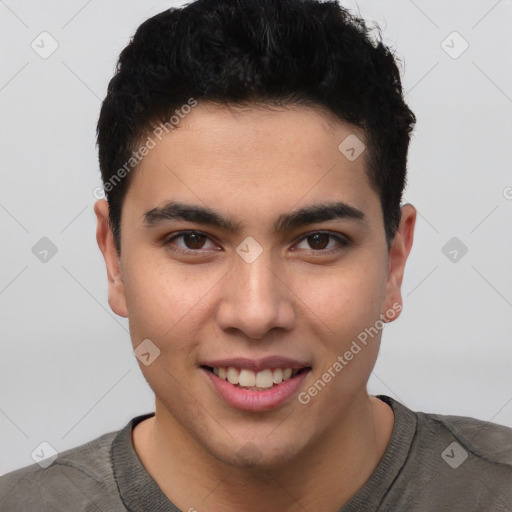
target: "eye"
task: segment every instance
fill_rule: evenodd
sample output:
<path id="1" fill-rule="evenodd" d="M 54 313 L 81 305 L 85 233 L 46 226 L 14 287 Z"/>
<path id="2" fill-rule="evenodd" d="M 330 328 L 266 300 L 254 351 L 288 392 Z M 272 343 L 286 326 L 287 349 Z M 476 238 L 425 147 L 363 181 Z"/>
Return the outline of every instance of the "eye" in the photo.
<path id="1" fill-rule="evenodd" d="M 303 237 L 299 243 L 307 243 L 310 247 L 299 247 L 299 249 L 303 249 L 315 252 L 335 252 L 341 250 L 349 245 L 349 241 L 343 237 L 335 235 L 329 232 L 312 232 Z M 329 239 L 335 240 L 337 243 L 329 246 Z"/>
<path id="2" fill-rule="evenodd" d="M 179 239 L 183 239 L 183 245 L 177 245 L 178 249 L 171 247 L 169 249 L 187 253 L 200 252 L 200 250 L 207 250 L 209 249 L 204 247 L 205 243 L 210 238 L 205 234 L 198 231 L 185 231 L 174 234 L 163 241 L 163 246 L 172 246 L 175 241 Z M 213 245 L 209 250 L 217 249 L 217 246 Z"/>
<path id="3" fill-rule="evenodd" d="M 194 230 L 175 233 L 165 239 L 162 243 L 171 250 L 188 254 L 219 250 L 218 246 L 213 243 L 207 234 Z M 344 237 L 328 232 L 317 231 L 319 232 L 312 232 L 304 236 L 295 247 L 301 250 L 305 250 L 310 252 L 323 254 L 327 253 L 338 252 L 350 244 L 349 240 Z M 309 247 L 300 247 L 300 244 L 309 244 Z M 210 248 L 204 245 L 209 241 L 211 245 Z M 182 245 L 178 244 L 176 241 L 182 239 Z"/>

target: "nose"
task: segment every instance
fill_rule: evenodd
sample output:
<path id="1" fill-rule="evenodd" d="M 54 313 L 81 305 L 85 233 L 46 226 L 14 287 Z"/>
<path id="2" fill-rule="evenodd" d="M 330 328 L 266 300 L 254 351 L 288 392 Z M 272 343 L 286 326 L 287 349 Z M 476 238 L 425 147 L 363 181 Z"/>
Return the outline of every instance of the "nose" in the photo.
<path id="1" fill-rule="evenodd" d="M 256 340 L 263 338 L 271 329 L 278 328 L 291 331 L 295 325 L 296 317 L 293 305 L 293 293 L 287 285 L 282 266 L 272 265 L 272 258 L 269 252 L 264 251 L 256 260 L 249 263 L 237 255 L 232 268 L 225 278 L 226 280 L 222 288 L 220 305 L 217 310 L 217 320 L 219 327 L 225 330 L 237 330 L 243 332 L 246 337 Z"/>

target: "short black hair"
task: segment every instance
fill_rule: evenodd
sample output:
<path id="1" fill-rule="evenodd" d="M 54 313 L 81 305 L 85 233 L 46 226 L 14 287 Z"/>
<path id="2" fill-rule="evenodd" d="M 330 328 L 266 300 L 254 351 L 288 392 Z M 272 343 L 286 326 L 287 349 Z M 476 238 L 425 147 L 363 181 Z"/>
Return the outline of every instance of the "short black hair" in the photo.
<path id="1" fill-rule="evenodd" d="M 366 169 L 371 185 L 380 197 L 388 249 L 398 227 L 401 213 L 400 204 L 406 181 L 407 155 L 410 137 L 416 118 L 404 101 L 399 71 L 393 51 L 374 36 L 364 20 L 332 1 L 304 0 L 197 0 L 180 8 L 171 8 L 152 17 L 141 24 L 129 44 L 122 51 L 100 112 L 97 130 L 100 169 L 110 212 L 109 219 L 118 254 L 121 250 L 120 225 L 123 200 L 139 158 L 135 153 L 146 135 L 160 122 L 170 127 L 169 120 L 192 102 L 210 102 L 222 105 L 303 105 L 319 107 L 338 119 L 361 129 L 364 134 Z"/>

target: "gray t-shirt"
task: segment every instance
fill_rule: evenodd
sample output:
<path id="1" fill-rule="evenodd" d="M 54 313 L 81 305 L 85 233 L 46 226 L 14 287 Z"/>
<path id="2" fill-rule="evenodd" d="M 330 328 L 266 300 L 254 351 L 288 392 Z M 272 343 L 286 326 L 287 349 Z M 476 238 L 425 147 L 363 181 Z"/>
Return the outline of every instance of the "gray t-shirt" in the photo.
<path id="1" fill-rule="evenodd" d="M 510 512 L 512 508 L 512 429 L 471 418 L 414 412 L 390 397 L 379 394 L 378 398 L 391 406 L 394 412 L 395 420 L 390 442 L 376 469 L 365 484 L 340 511 L 419 512 Z M 55 461 L 45 469 L 35 464 L 11 472 L 0 478 L 0 512 L 79 512 L 83 511 L 114 512 L 181 512 L 167 497 L 144 468 L 133 448 L 131 433 L 136 424 L 155 414 L 151 413 L 135 417 L 121 430 L 105 434 L 83 445 L 60 453 Z M 194 507 L 201 512 L 200 503 Z"/>

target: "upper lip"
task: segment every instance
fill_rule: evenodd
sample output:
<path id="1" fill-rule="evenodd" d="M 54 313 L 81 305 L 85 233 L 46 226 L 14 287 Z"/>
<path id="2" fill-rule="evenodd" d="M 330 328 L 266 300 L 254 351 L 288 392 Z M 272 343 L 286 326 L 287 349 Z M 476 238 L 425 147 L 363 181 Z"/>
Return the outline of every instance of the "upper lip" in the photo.
<path id="1" fill-rule="evenodd" d="M 299 369 L 311 366 L 308 362 L 303 360 L 299 360 L 281 356 L 269 356 L 258 359 L 252 359 L 241 357 L 224 359 L 220 359 L 203 361 L 199 366 L 208 366 L 213 368 L 226 367 L 232 367 L 251 370 L 257 372 L 267 369 L 286 368 Z"/>

